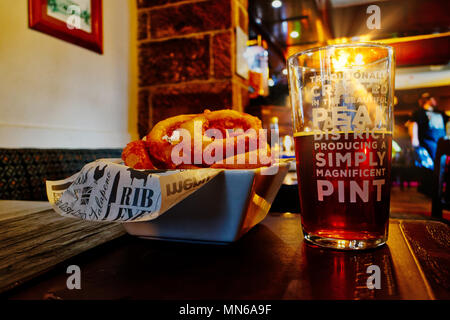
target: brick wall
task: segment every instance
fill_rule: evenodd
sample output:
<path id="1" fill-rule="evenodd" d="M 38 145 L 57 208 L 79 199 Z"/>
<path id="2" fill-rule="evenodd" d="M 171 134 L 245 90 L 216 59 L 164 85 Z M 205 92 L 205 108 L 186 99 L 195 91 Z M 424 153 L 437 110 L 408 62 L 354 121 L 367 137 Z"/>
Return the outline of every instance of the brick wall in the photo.
<path id="1" fill-rule="evenodd" d="M 248 82 L 236 74 L 236 52 L 235 27 L 239 26 L 248 33 L 247 0 L 137 0 L 138 12 L 139 113 L 138 124 L 139 135 L 143 137 L 156 122 L 171 116 L 186 113 L 198 113 L 207 108 L 214 109 L 230 108 L 243 111 L 248 102 Z"/>

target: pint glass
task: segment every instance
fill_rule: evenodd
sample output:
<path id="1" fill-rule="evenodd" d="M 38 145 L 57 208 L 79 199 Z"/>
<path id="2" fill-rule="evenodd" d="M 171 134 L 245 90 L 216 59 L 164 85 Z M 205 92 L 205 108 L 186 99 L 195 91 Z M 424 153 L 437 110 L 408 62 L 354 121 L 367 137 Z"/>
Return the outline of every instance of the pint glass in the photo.
<path id="1" fill-rule="evenodd" d="M 376 247 L 385 243 L 387 239 L 390 201 L 390 183 L 393 119 L 394 75 L 394 56 L 392 47 L 382 45 L 361 43 L 330 46 L 311 49 L 291 56 L 288 60 L 288 68 L 290 95 L 292 110 L 301 213 L 302 228 L 305 239 L 317 245 L 339 249 L 364 249 Z"/>

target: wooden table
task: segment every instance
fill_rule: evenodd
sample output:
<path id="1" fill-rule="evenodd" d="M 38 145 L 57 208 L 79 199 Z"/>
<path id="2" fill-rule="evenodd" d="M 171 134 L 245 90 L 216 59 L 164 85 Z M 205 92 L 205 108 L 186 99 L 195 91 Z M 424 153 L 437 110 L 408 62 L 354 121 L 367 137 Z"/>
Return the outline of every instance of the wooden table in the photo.
<path id="1" fill-rule="evenodd" d="M 16 233 L 16 241 L 36 243 L 42 249 L 37 251 L 35 245 L 24 251 L 12 240 L 13 247 L 4 244 L 5 235 L 1 234 L 0 281 L 4 282 L 10 275 L 14 275 L 28 264 L 39 265 L 39 251 L 44 251 L 46 270 L 55 265 L 53 269 L 22 285 L 3 293 L 4 297 L 10 299 L 450 299 L 450 234 L 448 225 L 438 221 L 391 219 L 388 244 L 380 248 L 363 252 L 342 252 L 310 246 L 303 241 L 299 214 L 271 214 L 239 241 L 229 246 L 204 245 L 144 240 L 125 235 L 114 224 L 90 225 L 95 231 L 81 229 L 88 228 L 85 222 L 59 217 L 43 206 L 39 219 L 45 221 L 43 213 L 50 214 L 61 223 L 50 228 L 42 226 L 41 237 L 45 237 L 45 231 L 57 229 L 62 240 L 60 245 L 53 240 L 37 238 L 30 242 L 23 239 L 31 233 L 26 229 Z M 66 270 L 69 265 L 78 265 L 81 270 L 81 290 L 67 290 L 66 283 L 68 276 Z M 366 283 L 369 276 L 366 268 L 371 265 L 379 265 L 381 272 L 381 289 L 368 290 Z M 15 218 L 0 209 L 0 222 L 2 230 L 8 230 Z M 80 223 L 84 226 L 68 236 L 64 224 Z M 17 211 L 26 215 L 25 203 L 17 203 Z M 25 223 L 32 229 L 31 220 Z"/>
<path id="2" fill-rule="evenodd" d="M 0 293 L 12 288 L 49 270 L 59 263 L 101 244 L 109 241 L 125 234 L 122 226 L 110 223 L 90 223 L 76 219 L 62 217 L 55 213 L 48 202 L 32 201 L 10 201 L 0 200 Z"/>

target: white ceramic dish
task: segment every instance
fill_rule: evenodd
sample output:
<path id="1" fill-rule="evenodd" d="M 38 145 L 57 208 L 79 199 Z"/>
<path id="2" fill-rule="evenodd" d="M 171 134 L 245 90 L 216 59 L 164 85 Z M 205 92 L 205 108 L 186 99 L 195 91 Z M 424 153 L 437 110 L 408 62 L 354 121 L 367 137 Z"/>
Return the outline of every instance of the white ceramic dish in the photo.
<path id="1" fill-rule="evenodd" d="M 262 175 L 260 170 L 226 170 L 193 194 L 153 221 L 123 223 L 124 227 L 129 234 L 143 238 L 177 241 L 217 243 L 230 243 L 236 241 L 249 230 L 265 218 L 289 168 L 289 163 L 282 163 L 277 173 L 273 175 Z"/>

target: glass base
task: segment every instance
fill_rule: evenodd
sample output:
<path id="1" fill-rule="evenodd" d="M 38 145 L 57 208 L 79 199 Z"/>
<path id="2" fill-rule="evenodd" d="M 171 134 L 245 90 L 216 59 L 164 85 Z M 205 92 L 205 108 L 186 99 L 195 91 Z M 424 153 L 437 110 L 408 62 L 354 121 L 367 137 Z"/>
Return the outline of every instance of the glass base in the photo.
<path id="1" fill-rule="evenodd" d="M 318 246 L 323 247 L 340 250 L 363 250 L 372 249 L 384 245 L 388 239 L 385 237 L 374 239 L 363 239 L 353 240 L 324 237 L 307 233 L 303 229 L 304 239 L 313 244 Z"/>

